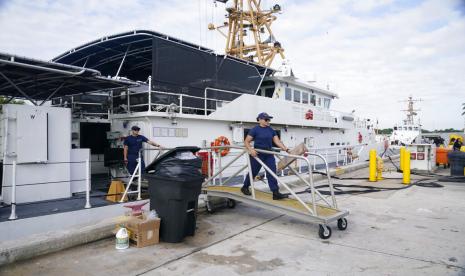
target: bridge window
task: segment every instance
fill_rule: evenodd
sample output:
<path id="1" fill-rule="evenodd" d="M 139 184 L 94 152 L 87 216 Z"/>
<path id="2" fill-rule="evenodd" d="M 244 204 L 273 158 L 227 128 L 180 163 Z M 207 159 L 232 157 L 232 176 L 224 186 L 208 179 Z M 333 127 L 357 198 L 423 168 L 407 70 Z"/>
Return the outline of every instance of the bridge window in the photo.
<path id="1" fill-rule="evenodd" d="M 309 100 L 309 96 L 308 92 L 302 92 L 302 103 L 304 104 L 308 104 Z"/>
<path id="2" fill-rule="evenodd" d="M 310 102 L 314 107 L 316 104 L 316 95 L 312 94 L 311 96 L 310 94 Z"/>
<path id="3" fill-rule="evenodd" d="M 329 109 L 330 107 L 330 101 L 332 100 L 325 98 L 324 101 L 324 107 L 325 109 Z"/>
<path id="4" fill-rule="evenodd" d="M 292 101 L 292 90 L 289 88 L 285 88 L 285 100 L 290 101 Z"/>
<path id="5" fill-rule="evenodd" d="M 318 106 L 321 106 L 322 104 L 321 97 L 318 97 Z"/>
<path id="6" fill-rule="evenodd" d="M 298 90 L 294 90 L 294 102 L 300 103 L 301 99 L 301 92 Z"/>

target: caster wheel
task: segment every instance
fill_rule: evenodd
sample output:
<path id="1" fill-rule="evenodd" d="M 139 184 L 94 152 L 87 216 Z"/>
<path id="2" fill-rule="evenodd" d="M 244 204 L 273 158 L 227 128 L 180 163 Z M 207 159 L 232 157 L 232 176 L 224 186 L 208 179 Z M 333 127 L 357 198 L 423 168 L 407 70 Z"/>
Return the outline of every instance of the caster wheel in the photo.
<path id="1" fill-rule="evenodd" d="M 338 229 L 344 231 L 342 230 L 346 230 L 348 224 L 346 219 L 345 218 L 342 218 L 338 219 L 337 223 Z"/>
<path id="2" fill-rule="evenodd" d="M 236 204 L 236 201 L 232 199 L 227 199 L 227 207 L 231 209 L 235 208 Z"/>
<path id="3" fill-rule="evenodd" d="M 209 214 L 213 214 L 215 212 L 213 208 L 212 208 L 208 202 L 207 201 L 206 208 L 206 209 Z"/>
<path id="4" fill-rule="evenodd" d="M 331 228 L 328 226 L 319 225 L 319 237 L 322 239 L 329 239 L 331 235 L 332 231 L 331 233 Z"/>

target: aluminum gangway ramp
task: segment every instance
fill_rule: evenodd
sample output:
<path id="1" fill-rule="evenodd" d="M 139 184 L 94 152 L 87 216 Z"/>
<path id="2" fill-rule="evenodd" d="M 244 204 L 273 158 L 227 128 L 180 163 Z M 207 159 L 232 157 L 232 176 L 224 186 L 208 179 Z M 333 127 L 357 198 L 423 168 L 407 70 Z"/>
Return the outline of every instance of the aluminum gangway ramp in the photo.
<path id="1" fill-rule="evenodd" d="M 338 230 L 345 230 L 347 227 L 347 221 L 345 217 L 349 214 L 348 210 L 338 209 L 326 159 L 322 156 L 317 154 L 311 154 L 317 156 L 324 161 L 328 178 L 327 179 L 330 192 L 330 196 L 324 196 L 314 187 L 313 180 L 313 175 L 310 162 L 306 157 L 256 149 L 259 153 L 272 154 L 276 156 L 279 161 L 284 161 L 287 163 L 286 168 L 288 169 L 307 186 L 312 199 L 309 203 L 302 200 L 301 196 L 294 191 L 268 167 L 257 157 L 250 156 L 248 152 L 245 148 L 233 146 L 227 146 L 230 148 L 239 149 L 238 155 L 223 167 L 219 167 L 218 171 L 205 181 L 202 188 L 203 192 L 207 196 L 206 201 L 208 210 L 212 210 L 212 206 L 213 198 L 226 198 L 230 207 L 234 206 L 236 201 L 282 214 L 304 221 L 319 224 L 319 236 L 323 239 L 328 239 L 331 235 L 331 228 L 327 225 L 337 221 Z M 255 158 L 262 166 L 267 174 L 274 176 L 280 185 L 288 191 L 291 197 L 279 200 L 273 200 L 271 193 L 255 189 L 254 185 L 254 181 L 251 181 L 251 191 L 252 195 L 248 196 L 243 194 L 238 186 L 226 186 L 227 183 L 248 167 L 250 179 L 252 179 L 250 167 L 250 158 Z M 246 156 L 244 164 L 234 166 L 240 168 L 223 181 L 222 173 L 233 164 L 238 162 L 242 156 Z M 299 173 L 289 165 L 297 159 L 304 160 L 307 165 L 308 170 L 304 173 Z M 212 147 L 213 151 L 217 148 L 225 148 L 223 147 Z"/>

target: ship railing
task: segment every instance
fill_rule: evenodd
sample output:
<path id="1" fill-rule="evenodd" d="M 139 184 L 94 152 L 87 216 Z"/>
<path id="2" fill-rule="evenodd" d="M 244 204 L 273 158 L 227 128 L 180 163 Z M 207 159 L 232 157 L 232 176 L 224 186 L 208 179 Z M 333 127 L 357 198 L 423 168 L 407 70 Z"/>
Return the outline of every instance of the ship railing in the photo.
<path id="1" fill-rule="evenodd" d="M 32 162 L 22 163 L 18 163 L 15 159 L 9 164 L 4 163 L 3 166 L 12 166 L 11 171 L 11 176 L 12 176 L 10 185 L 3 185 L 2 188 L 11 188 L 10 199 L 10 206 L 11 208 L 10 213 L 9 220 L 14 220 L 18 218 L 16 210 L 17 206 L 17 187 L 18 189 L 17 180 L 17 166 L 23 166 L 36 165 L 39 163 Z M 84 208 L 91 208 L 90 197 L 91 184 L 90 181 L 90 160 L 86 159 L 85 161 L 65 162 L 71 164 L 82 164 L 85 168 L 85 179 L 70 179 L 69 182 L 80 181 L 85 181 L 85 203 Z M 55 182 L 42 182 L 38 183 L 29 183 L 19 185 L 22 187 L 48 184 L 49 183 L 57 183 Z M 61 161 L 60 164 L 64 164 Z"/>
<path id="2" fill-rule="evenodd" d="M 330 163 L 335 163 L 336 167 L 341 165 L 343 166 L 351 164 L 359 158 L 364 148 L 369 144 L 364 143 L 363 144 L 353 145 L 340 145 L 331 147 L 321 148 L 310 148 L 306 154 L 317 154 L 325 157 L 325 159 Z M 315 160 L 319 159 L 315 156 L 313 156 L 313 170 L 316 170 L 318 168 L 316 166 L 318 162 Z"/>
<path id="3" fill-rule="evenodd" d="M 162 112 L 186 114 L 194 114 L 207 115 L 215 111 L 219 108 L 241 95 L 242 93 L 221 89 L 206 87 L 203 92 L 203 96 L 188 95 L 183 93 L 177 93 L 155 90 L 150 90 L 135 92 L 126 91 L 125 93 L 118 95 L 112 95 L 113 102 L 112 111 L 114 113 L 148 112 Z M 213 92 L 220 94 L 224 96 L 215 98 L 208 95 Z"/>
<path id="4" fill-rule="evenodd" d="M 73 117 L 82 118 L 95 118 L 108 119 L 109 115 L 108 107 L 106 102 L 110 94 L 107 93 L 99 93 L 95 92 L 86 95 L 78 94 L 62 97 L 52 99 L 51 106 L 56 107 L 70 107 L 72 111 Z M 82 99 L 83 95 L 87 97 L 86 99 Z"/>
<path id="5" fill-rule="evenodd" d="M 138 155 L 136 168 L 135 168 L 133 173 L 131 174 L 125 190 L 119 202 L 122 203 L 127 199 L 127 195 L 130 194 L 137 194 L 137 200 L 141 200 L 142 199 L 141 195 L 142 181 L 142 168 L 141 163 L 142 165 L 142 160 L 141 151 L 139 151 Z M 135 191 L 130 191 L 130 188 L 133 183 L 136 178 L 137 180 L 137 190 Z"/>
<path id="6" fill-rule="evenodd" d="M 251 186 L 252 198 L 256 200 L 254 179 L 252 175 L 251 166 L 251 160 L 252 158 L 260 164 L 266 173 L 274 177 L 281 186 L 285 188 L 309 213 L 316 216 L 318 213 L 316 203 L 320 200 L 329 207 L 333 208 L 337 208 L 333 185 L 330 178 L 328 184 L 330 194 L 327 198 L 314 186 L 313 173 L 310 159 L 304 156 L 288 154 L 280 152 L 255 149 L 258 153 L 266 154 L 270 154 L 274 156 L 280 161 L 286 158 L 291 158 L 285 161 L 287 164 L 286 168 L 290 170 L 299 180 L 307 186 L 311 195 L 311 206 L 304 202 L 302 198 L 291 188 L 291 184 L 287 183 L 257 157 L 253 157 L 245 147 L 233 146 L 220 146 L 216 147 L 206 147 L 202 149 L 210 153 L 227 148 L 238 150 L 238 154 L 225 165 L 222 165 L 221 158 L 219 158 L 218 171 L 209 173 L 203 184 L 204 187 L 218 185 L 222 186 L 226 185 L 248 168 L 248 174 Z M 246 158 L 246 164 L 243 164 L 223 181 L 223 173 L 234 164 L 243 156 Z M 300 160 L 305 163 L 308 169 L 305 173 L 300 173 L 289 165 L 296 160 Z M 327 170 L 328 163 L 322 155 L 311 153 L 309 155 L 321 158 Z"/>

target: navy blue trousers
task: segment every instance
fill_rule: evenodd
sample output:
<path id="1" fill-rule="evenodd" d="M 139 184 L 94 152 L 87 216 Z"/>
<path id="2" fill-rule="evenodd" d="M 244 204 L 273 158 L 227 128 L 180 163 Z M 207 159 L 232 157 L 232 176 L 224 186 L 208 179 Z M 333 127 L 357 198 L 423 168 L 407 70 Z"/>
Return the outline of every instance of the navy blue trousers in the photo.
<path id="1" fill-rule="evenodd" d="M 269 168 L 275 173 L 276 173 L 276 165 L 274 156 L 269 154 L 258 154 L 258 158 Z M 268 180 L 268 184 L 271 191 L 278 191 L 279 187 L 278 186 L 277 180 L 265 170 L 267 179 Z M 262 165 L 251 156 L 250 157 L 251 164 L 252 170 L 252 175 L 254 179 L 256 175 L 257 175 L 262 167 Z M 244 187 L 249 187 L 250 185 L 249 173 L 248 172 L 246 178 L 244 182 Z"/>
<path id="2" fill-rule="evenodd" d="M 131 175 L 133 174 L 135 169 L 136 169 L 137 163 L 138 154 L 134 155 L 128 154 L 128 160 L 127 167 L 128 171 Z M 143 156 L 141 156 L 142 166 L 143 167 L 141 169 L 143 174 L 145 167 L 144 159 Z"/>

